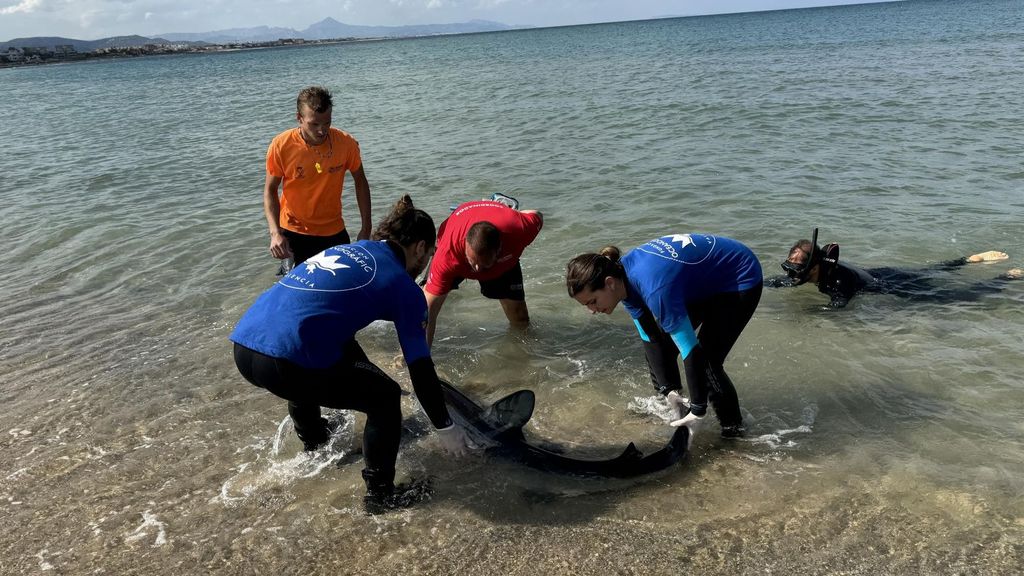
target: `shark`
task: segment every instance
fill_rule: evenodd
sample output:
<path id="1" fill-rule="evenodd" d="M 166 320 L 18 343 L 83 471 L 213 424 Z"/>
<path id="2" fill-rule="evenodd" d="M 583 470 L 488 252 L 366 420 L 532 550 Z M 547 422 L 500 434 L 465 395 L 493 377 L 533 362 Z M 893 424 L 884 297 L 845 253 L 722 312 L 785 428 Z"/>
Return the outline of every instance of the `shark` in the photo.
<path id="1" fill-rule="evenodd" d="M 511 459 L 544 471 L 591 477 L 629 478 L 643 475 L 667 468 L 687 456 L 689 431 L 686 427 L 677 427 L 672 436 L 661 449 L 646 455 L 631 442 L 618 456 L 608 459 L 588 459 L 572 457 L 554 448 L 547 448 L 528 442 L 523 433 L 523 428 L 532 416 L 535 405 L 535 394 L 530 390 L 520 390 L 502 398 L 486 408 L 448 382 L 441 380 L 441 386 L 450 414 L 455 422 L 464 427 L 472 440 L 486 448 L 486 452 Z"/>

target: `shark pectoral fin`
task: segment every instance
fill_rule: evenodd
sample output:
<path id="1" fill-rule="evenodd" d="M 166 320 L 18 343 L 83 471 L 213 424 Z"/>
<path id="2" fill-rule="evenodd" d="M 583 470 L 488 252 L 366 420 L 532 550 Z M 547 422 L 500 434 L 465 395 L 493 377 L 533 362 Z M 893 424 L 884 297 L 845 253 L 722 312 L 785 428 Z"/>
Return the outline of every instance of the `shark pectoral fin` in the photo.
<path id="1" fill-rule="evenodd" d="M 520 429 L 531 419 L 535 404 L 535 394 L 530 390 L 520 390 L 509 395 L 492 404 L 484 413 L 483 418 L 497 430 L 502 431 L 514 429 Z"/>

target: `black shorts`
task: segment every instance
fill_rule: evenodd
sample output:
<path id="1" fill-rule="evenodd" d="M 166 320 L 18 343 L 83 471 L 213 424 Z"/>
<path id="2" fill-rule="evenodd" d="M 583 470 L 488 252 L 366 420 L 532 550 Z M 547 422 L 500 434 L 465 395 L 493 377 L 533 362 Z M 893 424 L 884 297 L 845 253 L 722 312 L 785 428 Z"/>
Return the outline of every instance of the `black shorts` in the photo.
<path id="1" fill-rule="evenodd" d="M 350 237 L 346 229 L 332 236 L 316 236 L 301 234 L 290 230 L 282 229 L 282 233 L 288 241 L 294 258 L 294 262 L 296 265 L 317 254 L 322 251 L 337 245 L 350 243 Z"/>
<path id="2" fill-rule="evenodd" d="M 511 269 L 497 278 L 479 281 L 481 294 L 487 298 L 492 299 L 520 301 L 525 301 L 525 295 L 522 270 L 518 261 Z M 456 289 L 466 279 L 458 277 L 452 284 L 452 290 Z"/>

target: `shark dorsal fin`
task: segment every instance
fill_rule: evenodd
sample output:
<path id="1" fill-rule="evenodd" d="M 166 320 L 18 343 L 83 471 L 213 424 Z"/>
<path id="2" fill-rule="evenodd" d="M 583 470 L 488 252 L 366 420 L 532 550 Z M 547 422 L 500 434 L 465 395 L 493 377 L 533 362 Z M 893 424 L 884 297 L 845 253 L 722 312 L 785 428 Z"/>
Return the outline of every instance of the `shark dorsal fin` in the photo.
<path id="1" fill-rule="evenodd" d="M 624 451 L 618 458 L 619 460 L 626 461 L 635 461 L 639 460 L 643 458 L 643 452 L 637 448 L 633 442 L 630 442 Z"/>
<path id="2" fill-rule="evenodd" d="M 513 429 L 522 429 L 532 416 L 535 404 L 535 394 L 530 390 L 520 390 L 498 400 L 487 409 L 484 415 L 486 421 L 499 431 L 505 431 Z"/>

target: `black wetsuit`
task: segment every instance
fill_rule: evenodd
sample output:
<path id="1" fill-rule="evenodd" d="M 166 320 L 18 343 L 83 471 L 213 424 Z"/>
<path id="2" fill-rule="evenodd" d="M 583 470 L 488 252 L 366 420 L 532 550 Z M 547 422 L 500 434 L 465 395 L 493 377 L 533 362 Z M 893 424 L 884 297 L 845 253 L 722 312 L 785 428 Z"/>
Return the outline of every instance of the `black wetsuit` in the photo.
<path id="1" fill-rule="evenodd" d="M 267 390 L 288 401 L 288 411 L 294 424 L 295 431 L 307 449 L 313 449 L 329 439 L 330 430 L 321 415 L 321 406 L 337 409 L 357 410 L 367 415 L 363 435 L 363 448 L 366 467 L 362 473 L 369 489 L 389 485 L 393 482 L 401 432 L 401 389 L 398 383 L 369 361 L 357 341 L 350 340 L 342 359 L 330 368 L 313 370 L 283 359 L 272 357 L 235 344 L 234 349 L 235 363 L 243 377 L 251 383 Z"/>
<path id="2" fill-rule="evenodd" d="M 314 449 L 330 437 L 329 425 L 320 415 L 320 407 L 354 410 L 367 414 L 363 438 L 365 466 L 363 473 L 369 493 L 383 493 L 392 489 L 401 430 L 401 389 L 397 383 L 369 361 L 355 339 L 357 332 L 378 319 L 394 323 L 416 396 L 435 428 L 442 429 L 452 425 L 427 345 L 424 325 L 427 311 L 422 292 L 407 272 L 403 248 L 391 241 L 361 241 L 354 244 L 342 244 L 312 256 L 259 297 L 239 321 L 229 338 L 234 342 L 235 365 L 246 380 L 286 400 L 295 430 L 307 449 Z"/>
<path id="3" fill-rule="evenodd" d="M 756 309 L 762 292 L 762 286 L 759 282 L 755 287 L 747 290 L 717 294 L 705 300 L 686 306 L 694 330 L 700 329 L 697 337 L 699 344 L 683 360 L 688 392 L 692 406 L 703 407 L 710 401 L 724 431 L 743 426 L 736 388 L 724 368 L 724 361 Z M 680 353 L 671 336 L 662 329 L 649 309 L 645 307 L 643 315 L 636 321 L 650 339 L 643 344 L 653 386 L 662 394 L 682 388 L 681 376 L 676 363 Z"/>
<path id="4" fill-rule="evenodd" d="M 941 280 L 936 273 L 953 270 L 967 264 L 966 256 L 917 270 L 910 270 L 888 267 L 864 269 L 842 262 L 829 266 L 823 265 L 817 285 L 819 291 L 830 296 L 829 308 L 843 308 L 858 292 L 889 294 L 920 302 L 945 303 L 976 300 L 985 295 L 998 293 L 1011 278 L 1005 275 L 963 287 L 951 286 Z M 765 285 L 769 287 L 789 287 L 798 285 L 788 276 L 777 276 L 766 279 Z"/>

